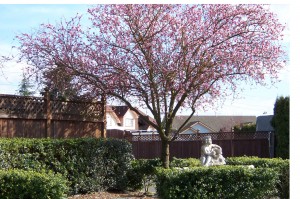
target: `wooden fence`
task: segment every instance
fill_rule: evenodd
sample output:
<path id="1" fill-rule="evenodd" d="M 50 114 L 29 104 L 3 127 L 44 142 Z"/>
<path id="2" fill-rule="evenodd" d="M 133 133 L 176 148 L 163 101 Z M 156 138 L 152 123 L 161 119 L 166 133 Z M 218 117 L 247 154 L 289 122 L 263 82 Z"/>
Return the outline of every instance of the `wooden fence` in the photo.
<path id="1" fill-rule="evenodd" d="M 46 91 L 44 97 L 30 97 L 11 95 L 0 95 L 0 137 L 22 137 L 41 138 L 45 137 L 56 138 L 85 137 L 105 137 L 105 103 L 103 102 L 93 102 L 71 101 L 50 100 L 48 91 L 47 93 Z"/>
<path id="2" fill-rule="evenodd" d="M 245 156 L 254 156 L 270 158 L 270 157 L 274 157 L 274 136 L 272 132 L 236 132 L 238 133 L 230 132 L 219 132 L 215 133 L 201 133 L 190 135 L 179 135 L 177 139 L 170 144 L 170 156 L 178 158 L 200 158 L 201 154 L 201 150 L 202 140 L 204 136 L 211 136 L 213 143 L 218 145 L 222 147 L 224 157 Z M 161 143 L 159 135 L 154 133 L 134 133 L 126 132 L 124 138 L 128 140 L 132 145 L 135 158 L 140 159 L 144 158 L 146 159 L 153 158 L 157 158 L 161 156 Z"/>

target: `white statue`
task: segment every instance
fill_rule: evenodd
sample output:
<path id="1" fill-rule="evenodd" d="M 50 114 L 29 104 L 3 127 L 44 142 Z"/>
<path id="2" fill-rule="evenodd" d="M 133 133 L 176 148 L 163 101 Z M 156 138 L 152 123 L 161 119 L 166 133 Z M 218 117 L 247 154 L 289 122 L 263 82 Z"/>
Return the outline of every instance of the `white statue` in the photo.
<path id="1" fill-rule="evenodd" d="M 204 139 L 203 144 L 201 148 L 201 155 L 200 159 L 201 163 L 203 166 L 222 165 L 226 164 L 225 159 L 222 154 L 222 148 L 219 146 L 215 144 L 212 144 L 212 140 L 210 136 L 205 136 Z"/>

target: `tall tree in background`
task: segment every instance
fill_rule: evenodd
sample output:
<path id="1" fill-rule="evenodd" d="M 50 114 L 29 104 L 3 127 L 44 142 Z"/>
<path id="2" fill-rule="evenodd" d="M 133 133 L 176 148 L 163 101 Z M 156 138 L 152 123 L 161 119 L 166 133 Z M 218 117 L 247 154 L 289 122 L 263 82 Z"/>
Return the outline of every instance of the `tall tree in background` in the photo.
<path id="1" fill-rule="evenodd" d="M 80 99 L 80 92 L 81 88 L 78 88 L 75 83 L 72 82 L 77 78 L 73 74 L 68 71 L 66 71 L 66 68 L 58 66 L 49 70 L 45 70 L 43 74 L 43 83 L 45 87 L 49 89 L 49 91 L 51 99 L 68 100 L 76 100 Z"/>
<path id="2" fill-rule="evenodd" d="M 274 107 L 274 116 L 271 122 L 271 123 L 275 130 L 275 155 L 276 157 L 280 157 L 285 159 L 289 159 L 289 97 L 279 97 L 278 99 L 277 97 Z"/>
<path id="3" fill-rule="evenodd" d="M 237 91 L 239 87 L 239 82 L 246 82 L 264 85 L 269 77 L 274 80 L 282 67 L 285 57 L 279 41 L 282 37 L 283 26 L 278 21 L 275 15 L 263 6 L 259 5 L 97 5 L 88 10 L 91 25 L 85 28 L 81 23 L 81 16 L 76 16 L 68 21 L 64 20 L 56 24 L 42 24 L 36 32 L 18 36 L 21 59 L 27 60 L 37 74 L 43 74 L 43 71 L 58 67 L 62 67 L 71 74 L 76 75 L 77 79 L 73 84 L 96 96 L 101 94 L 121 100 L 158 131 L 162 141 L 162 158 L 165 167 L 169 167 L 169 146 L 197 109 L 210 105 L 219 98 L 223 98 Z M 174 117 L 183 108 L 192 110 L 190 116 L 176 132 L 171 132 Z M 153 115 L 155 122 L 142 115 L 135 107 L 147 108 Z"/>
<path id="4" fill-rule="evenodd" d="M 29 79 L 27 78 L 25 73 L 23 73 L 23 77 L 20 84 L 19 85 L 18 94 L 22 96 L 30 96 L 34 95 L 35 92 L 31 90 L 33 89 L 31 88 L 34 88 L 34 85 L 30 83 Z"/>

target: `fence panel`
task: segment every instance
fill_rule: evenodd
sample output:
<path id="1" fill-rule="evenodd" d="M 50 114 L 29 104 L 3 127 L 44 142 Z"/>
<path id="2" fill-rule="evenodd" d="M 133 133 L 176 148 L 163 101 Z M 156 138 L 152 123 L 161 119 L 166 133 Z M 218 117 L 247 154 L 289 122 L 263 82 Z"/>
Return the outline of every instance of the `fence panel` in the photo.
<path id="1" fill-rule="evenodd" d="M 105 103 L 103 102 L 60 101 L 58 100 L 50 100 L 46 91 L 45 97 L 28 97 L 12 95 L 0 95 L 0 137 L 23 137 L 40 138 L 47 137 L 58 138 L 81 137 L 105 137 Z"/>
<path id="2" fill-rule="evenodd" d="M 122 139 L 126 137 L 124 136 L 126 136 L 124 131 L 123 130 L 115 129 L 107 129 L 106 132 L 107 137 L 116 138 Z"/>
<path id="3" fill-rule="evenodd" d="M 191 135 L 179 135 L 177 139 L 170 144 L 170 157 L 183 158 L 200 158 L 201 154 L 202 139 L 206 136 L 211 136 L 214 144 L 216 144 L 222 147 L 224 157 L 245 156 L 272 157 L 272 154 L 270 152 L 272 146 L 270 140 L 272 135 L 268 132 L 251 132 L 253 133 L 246 132 L 244 133 L 240 132 L 236 133 L 230 132 L 197 134 Z M 139 159 L 143 158 L 147 159 L 152 158 L 159 158 L 161 155 L 161 142 L 158 134 L 149 134 L 145 135 L 136 133 L 132 134 L 127 133 L 124 138 L 131 142 L 133 149 L 133 153 L 136 158 Z"/>
<path id="4" fill-rule="evenodd" d="M 150 159 L 160 157 L 161 153 L 161 142 L 157 141 L 148 141 L 146 142 L 134 141 L 130 143 L 132 143 L 133 151 L 134 156 L 138 159 Z"/>
<path id="5" fill-rule="evenodd" d="M 196 158 L 201 156 L 201 142 L 193 140 L 194 141 L 175 141 L 170 144 L 170 148 L 171 158 L 175 157 L 178 158 L 191 158 L 196 157 Z"/>

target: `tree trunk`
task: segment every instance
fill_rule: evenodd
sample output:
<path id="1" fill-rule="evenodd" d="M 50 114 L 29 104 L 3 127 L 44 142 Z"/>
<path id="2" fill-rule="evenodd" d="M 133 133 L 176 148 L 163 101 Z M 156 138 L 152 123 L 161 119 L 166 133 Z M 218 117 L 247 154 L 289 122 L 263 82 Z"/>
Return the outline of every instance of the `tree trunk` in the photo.
<path id="1" fill-rule="evenodd" d="M 170 142 L 168 140 L 162 139 L 162 151 L 161 158 L 163 165 L 164 168 L 169 168 L 170 158 L 170 152 L 169 150 L 170 146 Z"/>

